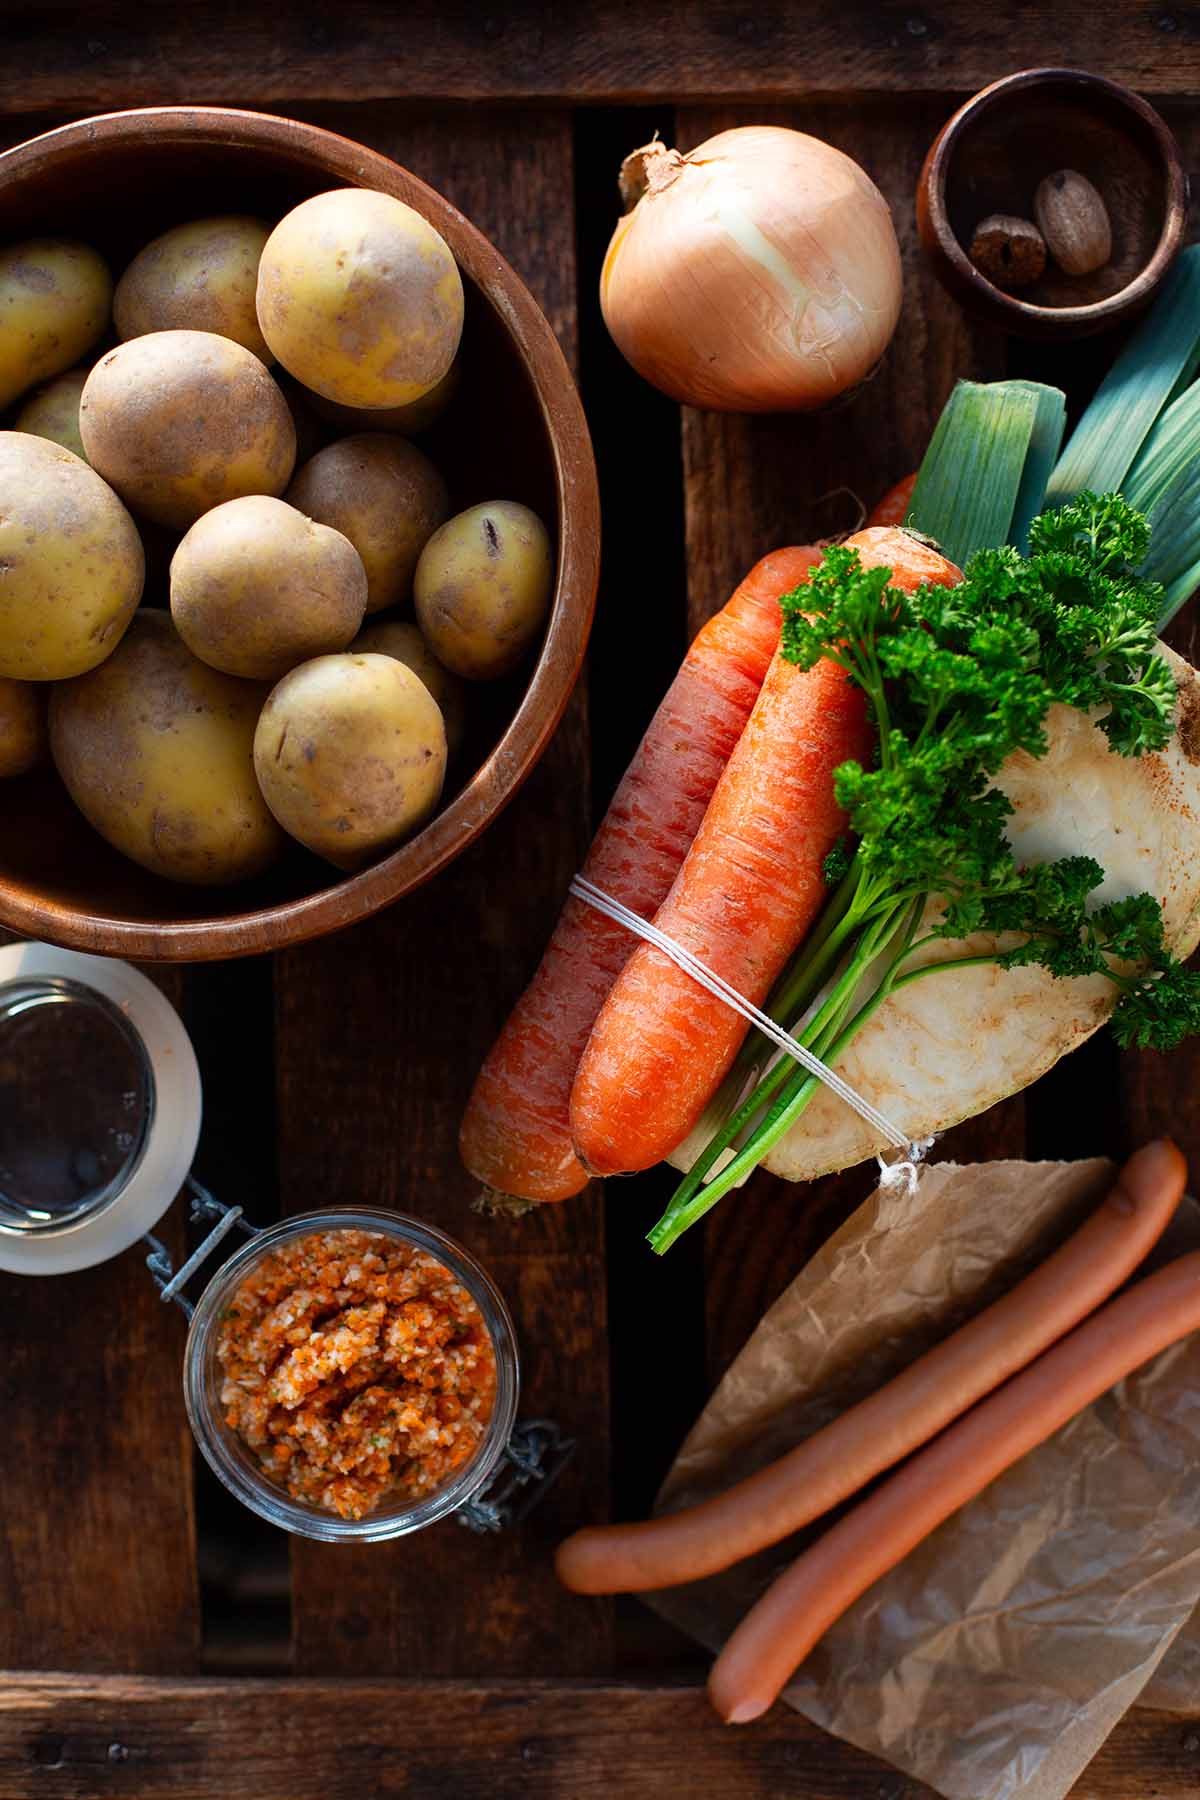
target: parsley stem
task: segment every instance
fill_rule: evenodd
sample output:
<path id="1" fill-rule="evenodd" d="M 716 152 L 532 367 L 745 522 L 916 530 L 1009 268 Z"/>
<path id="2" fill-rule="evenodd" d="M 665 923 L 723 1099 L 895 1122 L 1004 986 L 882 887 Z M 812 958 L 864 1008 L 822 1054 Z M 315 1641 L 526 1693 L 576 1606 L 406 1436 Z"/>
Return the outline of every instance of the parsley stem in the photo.
<path id="1" fill-rule="evenodd" d="M 814 1090 L 820 1082 L 784 1054 L 718 1130 L 689 1169 L 648 1239 L 659 1255 L 759 1163 L 786 1127 L 778 1127 L 778 1119 L 799 1114 L 795 1103 L 797 1091 Z M 843 1027 L 865 973 L 882 953 L 895 952 L 880 982 L 879 999 L 883 998 L 911 939 L 923 905 L 923 896 L 866 925 L 846 967 L 798 1040 L 824 1061 L 832 1062 L 843 1046 Z M 760 1115 L 769 1108 L 746 1144 L 706 1186 L 705 1178 L 718 1159 Z"/>

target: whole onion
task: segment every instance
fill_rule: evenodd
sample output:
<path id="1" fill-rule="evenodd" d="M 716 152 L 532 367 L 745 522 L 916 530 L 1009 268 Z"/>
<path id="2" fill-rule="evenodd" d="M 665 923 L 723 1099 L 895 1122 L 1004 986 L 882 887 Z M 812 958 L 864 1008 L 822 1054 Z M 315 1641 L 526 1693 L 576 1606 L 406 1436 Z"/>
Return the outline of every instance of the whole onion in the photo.
<path id="1" fill-rule="evenodd" d="M 868 376 L 883 353 L 897 324 L 901 297 L 900 253 L 887 203 L 866 173 L 847 155 L 809 135 L 777 126 L 749 126 L 721 132 L 685 156 L 657 141 L 631 153 L 621 168 L 621 189 L 628 210 L 612 236 L 601 278 L 601 304 L 611 335 L 627 359 L 647 380 L 679 401 L 714 410 L 760 412 L 818 409 Z"/>

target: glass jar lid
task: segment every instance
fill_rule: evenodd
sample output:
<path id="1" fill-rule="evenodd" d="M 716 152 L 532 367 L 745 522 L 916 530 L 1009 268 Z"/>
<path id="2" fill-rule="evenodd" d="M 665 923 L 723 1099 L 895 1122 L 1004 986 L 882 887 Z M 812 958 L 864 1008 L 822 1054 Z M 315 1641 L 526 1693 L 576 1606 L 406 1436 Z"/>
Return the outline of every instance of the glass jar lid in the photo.
<path id="1" fill-rule="evenodd" d="M 176 1012 L 154 984 L 128 964 L 33 942 L 0 947 L 0 1269 L 29 1274 L 57 1274 L 94 1265 L 118 1254 L 154 1225 L 171 1203 L 188 1174 L 199 1133 L 201 1110 L 200 1078 L 193 1049 Z"/>

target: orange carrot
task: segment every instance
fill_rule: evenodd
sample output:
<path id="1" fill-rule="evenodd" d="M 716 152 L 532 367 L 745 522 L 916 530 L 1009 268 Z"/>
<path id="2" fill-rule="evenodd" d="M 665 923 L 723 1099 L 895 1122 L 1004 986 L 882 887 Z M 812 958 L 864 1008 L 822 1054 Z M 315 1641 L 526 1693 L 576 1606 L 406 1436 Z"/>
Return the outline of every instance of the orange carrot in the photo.
<path id="1" fill-rule="evenodd" d="M 779 597 L 796 586 L 823 552 L 815 547 L 790 547 L 761 558 L 723 609 L 701 629 L 639 746 L 590 849 L 583 872 L 596 886 L 648 918 L 664 899 L 697 830 L 722 770 L 746 723 L 779 640 Z M 460 1151 L 466 1167 L 476 1178 L 502 1193 L 537 1202 L 559 1201 L 581 1190 L 588 1178 L 572 1147 L 567 1106 L 578 1061 L 603 999 L 637 942 L 627 931 L 576 899 L 568 899 L 538 970 L 510 1016 L 478 1075 L 460 1129 Z"/>
<path id="2" fill-rule="evenodd" d="M 899 526 L 903 524 L 910 506 L 919 471 L 914 471 L 891 488 L 874 507 L 866 521 L 867 527 Z"/>
<path id="3" fill-rule="evenodd" d="M 825 1533 L 765 1593 L 733 1632 L 711 1671 L 708 1687 L 714 1709 L 729 1723 L 744 1723 L 764 1713 L 817 1641 L 851 1604 L 935 1529 L 1028 1452 L 1037 1447 L 1120 1380 L 1200 1326 L 1200 1250 L 1179 1257 L 1110 1302 L 921 1451 Z"/>
<path id="4" fill-rule="evenodd" d="M 770 1464 L 708 1500 L 642 1523 L 584 1528 L 565 1540 L 556 1554 L 556 1572 L 566 1587 L 581 1593 L 639 1592 L 677 1585 L 714 1574 L 798 1531 L 920 1447 L 1073 1328 L 1121 1285 L 1145 1258 L 1168 1224 L 1183 1193 L 1187 1163 L 1173 1143 L 1150 1143 L 1131 1158 L 1114 1189 L 1080 1229 L 1013 1289 L 872 1394 Z"/>
<path id="5" fill-rule="evenodd" d="M 776 654 L 742 737 L 722 774 L 702 824 L 654 923 L 758 1005 L 807 932 L 826 898 L 822 863 L 846 824 L 833 796 L 833 771 L 847 759 L 866 760 L 872 744 L 863 695 L 828 658 L 804 671 Z M 643 943 L 633 952 L 603 1005 L 579 1064 L 571 1099 L 571 1126 L 578 1158 L 592 1173 L 606 1175 L 643 1169 L 668 1156 L 695 1126 L 733 1061 L 748 1028 L 742 1018 L 654 947 Z M 891 566 L 897 585 L 914 588 L 925 580 L 957 583 L 961 573 L 940 555 L 902 530 L 866 529 L 847 540 L 868 567 Z"/>

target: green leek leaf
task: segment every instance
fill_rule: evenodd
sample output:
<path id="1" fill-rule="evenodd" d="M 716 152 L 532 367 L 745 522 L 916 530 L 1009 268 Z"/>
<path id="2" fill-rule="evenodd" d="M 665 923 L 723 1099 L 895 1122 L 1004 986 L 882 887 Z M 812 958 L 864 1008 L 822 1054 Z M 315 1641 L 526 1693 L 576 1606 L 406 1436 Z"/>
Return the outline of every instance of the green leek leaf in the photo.
<path id="1" fill-rule="evenodd" d="M 1029 526 L 1044 509 L 1047 485 L 1061 449 L 1066 423 L 1066 398 L 1060 390 L 1036 383 L 1011 383 L 1007 385 L 1028 387 L 1035 395 L 1037 410 L 1017 496 L 1008 540 L 1025 555 L 1029 550 Z"/>
<path id="2" fill-rule="evenodd" d="M 1042 414 L 1040 393 L 1057 393 L 1023 381 L 980 384 L 960 380 L 943 409 L 919 473 L 905 523 L 937 542 L 947 557 L 962 567 L 977 549 L 1005 544 L 1016 519 L 1026 463 Z M 1051 428 L 1048 407 L 1041 438 L 1048 441 Z"/>
<path id="3" fill-rule="evenodd" d="M 1200 367 L 1200 244 L 1182 252 L 1151 309 L 1113 365 L 1072 434 L 1050 480 L 1045 498 L 1048 508 L 1063 504 L 1085 489 L 1101 493 L 1124 488 L 1124 481 L 1162 411 L 1183 392 Z"/>

